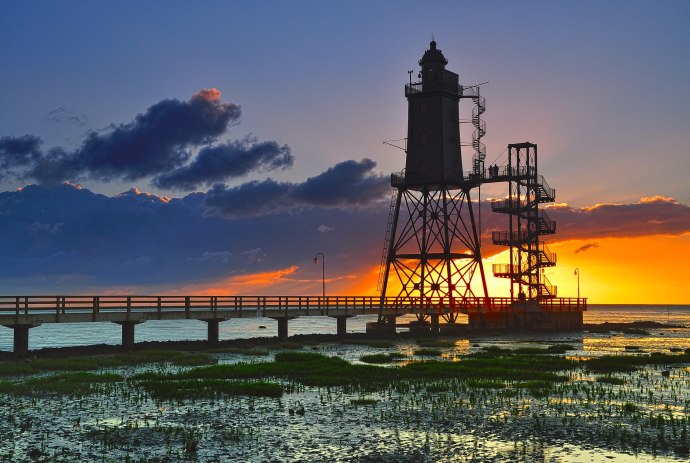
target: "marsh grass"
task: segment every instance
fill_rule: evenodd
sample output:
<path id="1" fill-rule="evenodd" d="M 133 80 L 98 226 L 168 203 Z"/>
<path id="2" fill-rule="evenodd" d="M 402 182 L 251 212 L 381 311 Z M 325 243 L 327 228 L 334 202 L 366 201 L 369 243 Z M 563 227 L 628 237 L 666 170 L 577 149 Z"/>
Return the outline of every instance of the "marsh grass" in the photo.
<path id="1" fill-rule="evenodd" d="M 440 348 L 455 347 L 455 341 L 446 339 L 419 339 L 415 342 L 421 347 L 428 348 Z"/>
<path id="2" fill-rule="evenodd" d="M 147 380 L 135 382 L 149 392 L 152 398 L 159 401 L 172 400 L 212 398 L 223 395 L 280 398 L 283 394 L 283 389 L 281 385 L 275 383 L 260 381 L 230 381 L 218 379 L 185 379 L 171 381 Z"/>
<path id="3" fill-rule="evenodd" d="M 502 389 L 506 387 L 505 383 L 501 381 L 491 380 L 481 380 L 469 379 L 466 384 L 469 388 L 478 389 Z"/>
<path id="4" fill-rule="evenodd" d="M 72 372 L 54 375 L 28 379 L 28 380 L 16 382 L 5 381 L 0 383 L 0 393 L 19 395 L 43 395 L 47 394 L 74 395 L 78 396 L 96 393 L 102 389 L 99 385 L 114 383 L 124 381 L 123 377 L 117 374 L 107 373 L 100 374 L 83 372 Z"/>
<path id="5" fill-rule="evenodd" d="M 442 351 L 438 349 L 426 348 L 421 348 L 423 349 L 418 349 L 414 351 L 414 355 L 419 356 L 427 356 L 431 357 L 436 356 L 440 356 L 442 355 Z"/>
<path id="6" fill-rule="evenodd" d="M 405 355 L 397 352 L 393 353 L 381 354 L 375 354 L 365 355 L 360 357 L 360 361 L 365 363 L 376 364 L 385 364 L 400 360 L 407 357 Z"/>
<path id="7" fill-rule="evenodd" d="M 215 359 L 207 353 L 192 353 L 170 350 L 143 350 L 125 354 L 121 354 L 98 356 L 77 356 L 61 358 L 43 358 L 30 361 L 12 362 L 0 362 L 0 376 L 14 376 L 32 374 L 51 371 L 85 371 L 133 365 L 168 362 L 180 366 L 204 365 L 216 363 Z"/>
<path id="8" fill-rule="evenodd" d="M 350 403 L 355 406 L 365 406 L 376 405 L 379 401 L 378 399 L 368 398 L 358 398 L 356 399 L 352 399 Z"/>
<path id="9" fill-rule="evenodd" d="M 451 390 L 451 385 L 446 382 L 438 382 L 436 383 L 430 383 L 426 385 L 426 391 L 429 393 L 439 393 L 446 392 L 450 390 Z"/>
<path id="10" fill-rule="evenodd" d="M 525 347 L 513 349 L 509 349 L 493 346 L 485 347 L 482 352 L 477 353 L 473 355 L 481 355 L 483 351 L 490 356 L 501 355 L 512 355 L 516 354 L 521 355 L 538 355 L 559 354 L 563 354 L 571 350 L 575 350 L 573 346 L 566 344 L 555 344 L 546 348 L 532 347 Z"/>
<path id="11" fill-rule="evenodd" d="M 647 330 L 639 328 L 626 328 L 621 331 L 621 332 L 625 334 L 640 335 L 647 335 L 651 334 Z"/>
<path id="12" fill-rule="evenodd" d="M 682 354 L 669 354 L 656 352 L 649 355 L 607 355 L 584 360 L 584 364 L 587 369 L 593 372 L 602 373 L 625 372 L 633 372 L 646 365 L 674 365 L 690 363 L 690 353 L 686 352 Z"/>
<path id="13" fill-rule="evenodd" d="M 329 357 L 318 353 L 289 351 L 277 353 L 273 362 L 227 364 L 199 367 L 174 373 L 145 372 L 134 376 L 134 381 L 154 381 L 172 384 L 181 380 L 214 380 L 279 378 L 296 382 L 306 386 L 329 387 L 349 387 L 364 391 L 372 391 L 394 387 L 403 387 L 400 382 L 436 382 L 453 378 L 480 381 L 531 381 L 560 382 L 567 381 L 568 377 L 554 372 L 576 367 L 575 363 L 565 359 L 548 356 L 507 356 L 472 358 L 457 362 L 437 361 L 414 362 L 403 366 L 381 367 L 372 365 L 352 364 L 338 357 Z"/>
<path id="14" fill-rule="evenodd" d="M 596 377 L 596 382 L 609 384 L 616 385 L 621 385 L 625 384 L 625 380 L 621 378 L 615 377 L 608 375 L 604 376 L 602 376 Z"/>

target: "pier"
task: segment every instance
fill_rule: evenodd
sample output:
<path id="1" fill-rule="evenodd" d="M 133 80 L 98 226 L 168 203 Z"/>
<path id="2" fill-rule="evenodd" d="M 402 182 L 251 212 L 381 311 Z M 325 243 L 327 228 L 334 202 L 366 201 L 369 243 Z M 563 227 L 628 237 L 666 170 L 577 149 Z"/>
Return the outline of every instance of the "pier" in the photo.
<path id="1" fill-rule="evenodd" d="M 287 340 L 289 320 L 306 316 L 327 316 L 336 319 L 337 335 L 346 335 L 348 318 L 359 315 L 377 315 L 386 320 L 385 329 L 395 330 L 397 317 L 411 314 L 427 317 L 437 322 L 430 324 L 438 330 L 438 318 L 456 314 L 467 314 L 470 328 L 504 329 L 512 327 L 531 326 L 535 329 L 580 329 L 582 325 L 582 313 L 587 307 L 587 298 L 554 298 L 523 303 L 504 297 L 440 298 L 357 296 L 132 296 L 101 295 L 97 296 L 0 296 L 0 325 L 13 330 L 13 352 L 21 357 L 28 353 L 30 329 L 46 323 L 72 323 L 111 322 L 122 326 L 122 345 L 125 350 L 133 349 L 135 326 L 150 320 L 202 320 L 208 324 L 208 343 L 213 344 L 219 342 L 219 323 L 237 318 L 270 318 L 278 321 L 278 338 Z M 533 323 L 535 315 L 545 312 L 551 314 L 547 326 Z"/>

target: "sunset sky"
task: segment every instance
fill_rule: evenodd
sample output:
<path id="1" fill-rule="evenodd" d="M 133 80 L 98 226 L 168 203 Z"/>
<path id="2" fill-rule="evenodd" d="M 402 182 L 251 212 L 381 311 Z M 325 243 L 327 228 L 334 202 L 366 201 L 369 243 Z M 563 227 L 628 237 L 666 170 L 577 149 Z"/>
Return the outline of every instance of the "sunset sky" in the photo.
<path id="1" fill-rule="evenodd" d="M 325 252 L 328 294 L 374 294 L 390 199 L 389 174 L 404 167 L 404 153 L 381 142 L 406 137 L 407 109 L 403 86 L 433 37 L 465 85 L 489 82 L 481 88 L 487 100 L 487 164 L 504 163 L 507 143 L 530 141 L 539 145 L 539 169 L 558 195 L 548 214 L 558 222 L 558 235 L 545 237 L 558 256 L 558 266 L 545 272 L 564 297 L 577 295 L 575 268 L 580 268 L 582 293 L 592 303 L 690 303 L 690 32 L 690 1 L 659 2 L 615 1 L 363 2 L 277 1 L 191 2 L 149 1 L 78 2 L 10 1 L 0 3 L 0 39 L 3 45 L 0 90 L 0 295 L 102 293 L 320 294 L 322 266 L 312 263 L 316 251 Z M 491 213 L 486 201 L 507 193 L 505 185 L 481 189 L 485 264 L 507 262 L 501 250 L 490 245 L 490 230 L 504 228 L 506 217 Z M 506 281 L 490 278 L 491 296 L 507 295 Z M 468 169 L 471 151 L 463 152 L 463 164 Z"/>

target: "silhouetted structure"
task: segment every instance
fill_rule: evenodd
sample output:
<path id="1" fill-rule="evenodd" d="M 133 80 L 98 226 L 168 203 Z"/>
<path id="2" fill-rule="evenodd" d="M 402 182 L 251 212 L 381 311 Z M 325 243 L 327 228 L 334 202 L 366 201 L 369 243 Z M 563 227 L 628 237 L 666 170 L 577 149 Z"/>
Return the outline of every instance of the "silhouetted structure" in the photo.
<path id="1" fill-rule="evenodd" d="M 542 176 L 537 174 L 537 146 L 531 143 L 509 144 L 509 162 L 506 170 L 509 186 L 508 198 L 491 201 L 492 211 L 508 214 L 508 231 L 492 231 L 492 240 L 494 244 L 508 246 L 510 250 L 510 264 L 493 264 L 494 277 L 511 278 L 511 297 L 523 298 L 527 300 L 536 300 L 556 297 L 556 287 L 552 285 L 543 273 L 543 268 L 556 266 L 556 256 L 540 238 L 543 235 L 554 234 L 556 230 L 556 222 L 551 220 L 545 210 L 539 208 L 539 204 L 555 201 L 555 190 L 550 187 Z"/>
<path id="2" fill-rule="evenodd" d="M 469 315 L 470 325 L 500 327 L 544 324 L 524 312 L 543 312 L 554 305 L 542 302 L 556 296 L 556 289 L 543 274 L 542 268 L 555 265 L 556 259 L 539 236 L 555 232 L 555 224 L 538 204 L 554 200 L 555 192 L 537 172 L 537 146 L 530 143 L 510 144 L 508 165 L 485 168 L 485 147 L 481 140 L 487 130 L 481 116 L 486 110 L 485 100 L 480 94 L 480 85 L 464 86 L 459 83 L 458 75 L 446 69 L 447 60 L 433 40 L 419 62 L 421 82 L 407 84 L 404 91 L 408 101 L 408 127 L 405 170 L 391 177 L 393 192 L 381 263 L 378 288 L 382 297 L 396 296 L 404 306 L 415 301 L 428 309 L 417 314 L 420 323 L 431 317 L 432 324 L 437 324 L 439 314 L 453 324 L 468 299 L 484 298 L 485 304 Z M 511 278 L 511 304 L 499 311 L 493 310 L 482 262 L 478 210 L 471 193 L 483 183 L 508 182 L 508 198 L 491 203 L 493 211 L 509 214 L 508 231 L 492 233 L 493 243 L 510 247 L 510 264 L 494 266 L 494 276 Z M 581 327 L 583 304 L 562 301 L 560 312 L 572 312 L 575 316 L 565 322 L 555 321 L 559 316 L 547 316 L 547 325 L 560 328 Z M 463 98 L 473 103 L 471 123 L 474 128 L 471 143 L 461 143 L 459 103 Z M 474 152 L 470 170 L 463 173 L 462 146 L 472 146 Z M 395 320 L 381 314 L 380 325 L 395 325 Z M 472 284 L 477 275 L 480 281 Z"/>

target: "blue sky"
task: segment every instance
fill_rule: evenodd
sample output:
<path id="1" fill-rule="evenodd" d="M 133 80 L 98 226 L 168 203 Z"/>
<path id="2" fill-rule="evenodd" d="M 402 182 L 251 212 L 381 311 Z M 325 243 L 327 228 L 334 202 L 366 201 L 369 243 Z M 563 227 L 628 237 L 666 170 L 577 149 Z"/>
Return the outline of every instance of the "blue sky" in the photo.
<path id="1" fill-rule="evenodd" d="M 673 198 L 683 205 L 690 203 L 687 175 L 690 169 L 690 35 L 687 31 L 690 3 L 684 1 L 476 2 L 261 2 L 161 2 L 11 1 L 0 3 L 0 41 L 4 44 L 0 88 L 0 137 L 19 137 L 30 134 L 43 140 L 42 150 L 59 147 L 68 152 L 79 151 L 90 133 L 106 133 L 111 126 L 127 124 L 163 100 L 189 101 L 200 89 L 217 88 L 222 92 L 221 102 L 241 106 L 241 116 L 213 139 L 215 146 L 254 135 L 256 142 L 289 147 L 291 161 L 280 168 L 258 167 L 222 182 L 228 190 L 254 181 L 266 190 L 266 178 L 295 187 L 345 161 L 373 160 L 377 166 L 367 170 L 356 189 L 404 166 L 404 152 L 383 145 L 382 140 L 404 138 L 407 117 L 403 86 L 433 35 L 463 84 L 489 82 L 482 90 L 487 99 L 487 163 L 495 162 L 509 142 L 530 141 L 539 144 L 540 170 L 558 191 L 558 200 L 580 209 L 603 203 L 632 204 L 644 197 L 661 196 Z M 152 184 L 153 176 L 103 178 L 86 173 L 72 180 L 91 192 L 112 196 L 133 188 L 163 196 L 182 198 L 192 190 L 171 190 Z M 360 244 L 367 258 L 380 252 L 386 211 L 385 198 L 377 197 L 365 204 L 342 194 L 335 207 L 309 204 L 311 217 L 320 211 L 338 224 L 353 211 L 382 207 L 381 224 L 372 225 L 371 236 L 382 236 Z M 288 253 L 272 263 L 269 255 L 256 268 L 231 264 L 207 278 L 303 266 L 305 261 Z M 180 258 L 181 263 L 205 253 L 240 253 L 268 245 L 237 235 L 231 247 L 219 239 Z M 87 250 L 52 241 L 49 252 L 32 242 L 33 258 L 48 258 L 58 251 L 87 256 Z M 39 213 L 21 220 L 35 231 L 51 230 L 62 220 L 65 231 L 71 219 L 47 221 Z M 37 180 L 4 174 L 0 190 L 10 192 Z M 127 262 L 146 262 L 146 253 L 139 249 L 126 257 Z M 121 273 L 112 277 L 113 284 L 129 285 L 123 260 Z M 339 271 L 340 276 L 355 275 L 357 257 Z M 483 190 L 485 197 L 504 194 L 499 187 Z M 191 162 L 203 145 L 187 146 Z M 110 280 L 105 276 L 88 288 L 105 287 Z M 344 241 L 322 231 L 312 237 Z M 344 253 L 335 243 L 325 240 L 322 245 Z M 26 279 L 38 275 L 27 263 Z M 211 185 L 203 185 L 193 189 L 205 193 Z M 179 281 L 195 280 L 182 272 Z M 54 278 L 45 288 L 60 287 Z M 222 261 L 224 254 L 206 254 Z M 301 213 L 290 208 L 291 218 Z M 335 210 L 345 215 L 334 220 Z"/>

